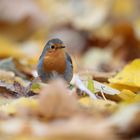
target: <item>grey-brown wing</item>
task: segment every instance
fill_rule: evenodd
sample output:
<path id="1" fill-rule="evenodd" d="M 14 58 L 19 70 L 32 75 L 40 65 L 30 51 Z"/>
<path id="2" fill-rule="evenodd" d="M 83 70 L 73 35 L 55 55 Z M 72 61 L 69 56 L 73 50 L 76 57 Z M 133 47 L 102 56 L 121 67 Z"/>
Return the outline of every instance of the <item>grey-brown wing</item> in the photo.
<path id="1" fill-rule="evenodd" d="M 67 59 L 70 63 L 72 68 L 73 68 L 73 65 L 72 60 L 69 54 L 67 52 L 66 55 Z"/>

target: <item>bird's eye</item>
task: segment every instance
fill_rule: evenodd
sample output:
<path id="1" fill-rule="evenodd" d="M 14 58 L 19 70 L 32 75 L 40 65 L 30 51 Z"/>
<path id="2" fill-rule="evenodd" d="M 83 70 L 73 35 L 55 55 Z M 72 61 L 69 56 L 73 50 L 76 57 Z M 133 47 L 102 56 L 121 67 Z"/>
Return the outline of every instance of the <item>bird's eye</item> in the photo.
<path id="1" fill-rule="evenodd" d="M 56 47 L 53 45 L 52 44 L 51 49 L 54 49 Z"/>

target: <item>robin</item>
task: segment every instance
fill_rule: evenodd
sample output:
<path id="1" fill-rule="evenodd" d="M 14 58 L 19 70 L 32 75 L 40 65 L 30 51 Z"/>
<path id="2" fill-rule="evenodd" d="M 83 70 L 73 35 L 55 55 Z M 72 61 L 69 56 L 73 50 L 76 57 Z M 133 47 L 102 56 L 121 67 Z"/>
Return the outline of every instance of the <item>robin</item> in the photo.
<path id="1" fill-rule="evenodd" d="M 58 77 L 62 78 L 69 83 L 71 80 L 73 76 L 73 68 L 72 61 L 70 56 L 66 51 L 65 49 L 66 47 L 61 40 L 56 38 L 57 39 L 53 39 L 49 40 L 45 46 L 43 51 L 39 59 L 38 67 L 37 68 L 38 74 L 42 82 L 47 82 L 52 79 L 58 78 Z"/>

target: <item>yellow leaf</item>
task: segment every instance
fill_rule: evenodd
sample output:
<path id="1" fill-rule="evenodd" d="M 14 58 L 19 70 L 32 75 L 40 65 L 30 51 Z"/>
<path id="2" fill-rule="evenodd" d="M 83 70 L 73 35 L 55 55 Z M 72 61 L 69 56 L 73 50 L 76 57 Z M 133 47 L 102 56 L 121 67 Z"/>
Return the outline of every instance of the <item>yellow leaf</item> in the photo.
<path id="1" fill-rule="evenodd" d="M 134 1 L 132 0 L 122 0 L 124 1 L 120 0 L 116 0 L 114 4 L 113 11 L 113 13 L 117 16 L 129 16 L 133 13 L 135 6 L 134 5 Z"/>
<path id="2" fill-rule="evenodd" d="M 110 82 L 114 84 L 116 84 L 128 86 L 133 87 L 140 88 L 140 59 L 137 59 L 135 60 L 126 66 L 125 66 L 123 70 L 117 74 L 114 78 L 110 78 L 109 81 Z"/>
<path id="3" fill-rule="evenodd" d="M 136 95 L 135 93 L 129 90 L 122 90 L 122 92 L 116 96 L 121 97 L 119 98 L 123 101 L 130 101 L 134 99 Z"/>
<path id="4" fill-rule="evenodd" d="M 4 58 L 9 57 L 16 58 L 17 60 L 21 59 L 22 60 L 26 60 L 26 63 L 30 65 L 33 65 L 37 63 L 38 61 L 39 56 L 38 53 L 35 55 L 30 55 L 32 54 L 27 52 L 31 52 L 30 50 L 26 52 L 21 46 L 20 48 L 20 44 L 18 44 L 0 35 L 0 58 Z M 40 45 L 39 43 L 36 45 Z M 25 61 L 24 62 L 25 64 Z"/>
<path id="5" fill-rule="evenodd" d="M 9 57 L 20 58 L 24 56 L 25 56 L 22 51 L 18 48 L 17 44 L 16 44 L 13 42 L 1 36 L 0 37 L 0 57 Z"/>
<path id="6" fill-rule="evenodd" d="M 21 106 L 23 106 L 35 109 L 36 107 L 37 109 L 38 103 L 35 99 L 27 98 L 19 98 L 21 99 L 17 99 L 13 100 L 6 104 L 0 106 L 0 111 L 2 111 L 8 114 L 15 114 L 17 112 L 17 108 Z"/>
<path id="7" fill-rule="evenodd" d="M 134 92 L 138 92 L 140 89 L 139 87 L 134 87 L 125 85 L 117 84 L 112 84 L 112 83 L 108 85 L 111 87 L 117 89 L 121 91 L 125 89 L 128 90 L 130 90 Z"/>
<path id="8" fill-rule="evenodd" d="M 80 99 L 79 102 L 80 104 L 86 107 L 93 107 L 99 110 L 103 110 L 106 109 L 112 111 L 116 109 L 117 108 L 117 104 L 115 102 L 108 100 L 99 100 L 101 99 L 97 100 L 93 100 L 89 97 L 84 97 Z"/>
<path id="9" fill-rule="evenodd" d="M 18 105 L 27 106 L 32 108 L 36 108 L 38 104 L 36 100 L 35 99 L 27 98 L 23 98 L 25 97 L 18 99 L 13 102 L 13 105 L 17 106 Z"/>
<path id="10" fill-rule="evenodd" d="M 92 106 L 93 104 L 93 100 L 91 98 L 87 97 L 84 97 L 80 99 L 79 102 L 81 104 L 85 106 Z"/>
<path id="11" fill-rule="evenodd" d="M 140 94 L 136 94 L 135 99 L 134 97 L 133 102 L 136 102 L 134 103 L 139 102 L 140 102 Z"/>

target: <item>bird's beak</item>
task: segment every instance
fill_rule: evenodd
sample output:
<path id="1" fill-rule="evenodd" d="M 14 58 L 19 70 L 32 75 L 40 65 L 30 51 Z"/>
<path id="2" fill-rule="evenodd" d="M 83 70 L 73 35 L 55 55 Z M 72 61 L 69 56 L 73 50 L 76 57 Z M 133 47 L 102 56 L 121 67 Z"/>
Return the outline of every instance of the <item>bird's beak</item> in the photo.
<path id="1" fill-rule="evenodd" d="M 65 46 L 59 46 L 60 50 L 61 49 L 65 48 Z"/>

